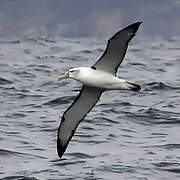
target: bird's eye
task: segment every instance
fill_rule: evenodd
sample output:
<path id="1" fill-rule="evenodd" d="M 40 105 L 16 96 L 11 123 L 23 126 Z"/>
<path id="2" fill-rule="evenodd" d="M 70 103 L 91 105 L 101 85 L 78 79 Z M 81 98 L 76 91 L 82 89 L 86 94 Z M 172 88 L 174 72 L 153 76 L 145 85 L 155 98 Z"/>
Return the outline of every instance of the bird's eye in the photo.
<path id="1" fill-rule="evenodd" d="M 74 72 L 74 70 L 70 70 L 69 72 Z"/>

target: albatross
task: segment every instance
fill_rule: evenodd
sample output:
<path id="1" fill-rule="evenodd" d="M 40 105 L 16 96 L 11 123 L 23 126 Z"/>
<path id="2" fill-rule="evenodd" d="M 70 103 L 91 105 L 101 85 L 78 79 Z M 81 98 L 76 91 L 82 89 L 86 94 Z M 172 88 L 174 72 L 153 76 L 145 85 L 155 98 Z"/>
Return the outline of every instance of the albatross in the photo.
<path id="1" fill-rule="evenodd" d="M 139 90 L 141 89 L 140 85 L 122 79 L 116 76 L 117 70 L 119 66 L 122 62 L 126 53 L 128 45 L 130 41 L 135 35 L 139 27 L 142 22 L 137 22 L 130 25 L 119 31 L 113 36 L 108 40 L 107 46 L 103 54 L 99 59 L 93 66 L 89 67 L 80 67 L 71 69 L 63 75 L 59 76 L 58 80 L 69 78 L 76 80 L 83 84 L 79 94 L 74 101 L 67 110 L 63 113 L 60 124 L 58 129 L 57 140 L 57 152 L 60 159 L 64 153 L 77 128 L 79 124 L 86 116 L 99 100 L 102 93 L 107 90 Z"/>

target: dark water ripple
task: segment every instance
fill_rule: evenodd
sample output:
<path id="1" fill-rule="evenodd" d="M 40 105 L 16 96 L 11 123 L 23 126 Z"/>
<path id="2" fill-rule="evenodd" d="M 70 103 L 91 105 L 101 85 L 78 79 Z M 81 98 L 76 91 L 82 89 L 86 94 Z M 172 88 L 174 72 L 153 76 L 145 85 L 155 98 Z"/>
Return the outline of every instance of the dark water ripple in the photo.
<path id="1" fill-rule="evenodd" d="M 12 151 L 4 149 L 0 149 L 0 156 L 4 157 L 5 156 L 22 156 L 27 157 L 28 155 L 28 158 L 31 157 L 39 158 L 46 159 L 46 157 L 39 156 L 26 153 L 22 153 L 14 151 Z"/>
<path id="2" fill-rule="evenodd" d="M 49 105 L 53 107 L 56 106 L 63 104 L 66 104 L 71 102 L 76 98 L 72 96 L 73 97 L 65 96 L 63 97 L 59 97 L 49 101 L 43 104 L 44 105 Z"/>
<path id="3" fill-rule="evenodd" d="M 145 89 L 147 91 L 148 90 L 152 91 L 153 90 L 180 90 L 180 87 L 173 86 L 165 84 L 166 83 L 158 82 L 150 82 L 152 83 L 148 83 L 144 85 L 145 87 L 144 91 Z"/>
<path id="4" fill-rule="evenodd" d="M 8 80 L 4 78 L 1 78 L 0 76 L 0 85 L 8 84 L 12 84 L 13 82 Z"/>
<path id="5" fill-rule="evenodd" d="M 131 179 L 135 180 L 154 179 L 180 179 L 180 144 L 179 140 L 180 124 L 180 73 L 179 69 L 180 65 L 180 38 L 173 38 L 169 40 L 161 38 L 150 40 L 144 37 L 135 40 L 130 47 L 124 61 L 119 70 L 119 76 L 130 81 L 139 83 L 142 87 L 141 92 L 117 91 L 111 91 L 104 93 L 98 104 L 79 126 L 62 160 L 59 161 L 56 151 L 56 136 L 59 120 L 65 110 L 75 98 L 78 93 L 80 88 L 80 84 L 72 80 L 57 82 L 58 75 L 66 72 L 69 68 L 81 66 L 91 66 L 101 54 L 105 46 L 105 41 L 91 38 L 77 39 L 67 39 L 39 37 L 37 38 L 29 38 L 22 40 L 0 40 L 0 104 L 0 180 L 7 180 L 11 179 L 15 180 L 64 179 L 95 179 L 99 180 L 120 179 Z"/>
<path id="6" fill-rule="evenodd" d="M 10 176 L 8 177 L 3 178 L 0 180 L 39 180 L 37 178 L 33 177 L 17 176 Z"/>

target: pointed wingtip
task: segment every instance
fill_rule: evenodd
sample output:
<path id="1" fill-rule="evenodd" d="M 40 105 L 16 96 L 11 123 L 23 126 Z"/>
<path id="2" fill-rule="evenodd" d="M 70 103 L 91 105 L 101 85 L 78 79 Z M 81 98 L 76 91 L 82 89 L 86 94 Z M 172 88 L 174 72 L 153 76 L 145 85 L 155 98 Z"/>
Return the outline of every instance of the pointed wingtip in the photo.
<path id="1" fill-rule="evenodd" d="M 60 159 L 61 159 L 61 158 L 63 154 L 62 150 L 61 152 L 60 141 L 58 137 L 57 139 L 57 153 Z"/>
<path id="2" fill-rule="evenodd" d="M 134 25 L 139 27 L 143 22 L 141 21 L 134 23 Z"/>
<path id="3" fill-rule="evenodd" d="M 135 23 L 134 23 L 126 27 L 125 29 L 132 28 L 136 30 L 137 31 L 139 27 L 142 22 L 140 21 Z"/>
<path id="4" fill-rule="evenodd" d="M 134 26 L 138 25 L 138 26 L 142 23 L 144 22 L 140 21 L 137 21 L 139 22 L 136 22 L 130 25 L 130 26 L 133 25 L 131 26 L 136 25 Z"/>
<path id="5" fill-rule="evenodd" d="M 141 21 L 139 21 L 135 23 L 136 25 L 136 23 L 140 25 L 140 24 L 144 22 Z"/>
<path id="6" fill-rule="evenodd" d="M 57 153 L 60 159 L 61 159 L 65 151 L 67 146 L 62 146 L 62 144 L 58 136 L 57 141 Z"/>
<path id="7" fill-rule="evenodd" d="M 109 40 L 112 40 L 116 38 L 116 36 L 122 32 L 127 30 L 132 32 L 133 33 L 129 35 L 131 35 L 131 39 L 129 40 L 131 40 L 139 28 L 139 27 L 142 22 L 140 21 L 135 23 L 134 23 L 127 26 L 123 29 L 119 31 L 115 34 L 114 33 L 114 37 L 113 35 Z"/>

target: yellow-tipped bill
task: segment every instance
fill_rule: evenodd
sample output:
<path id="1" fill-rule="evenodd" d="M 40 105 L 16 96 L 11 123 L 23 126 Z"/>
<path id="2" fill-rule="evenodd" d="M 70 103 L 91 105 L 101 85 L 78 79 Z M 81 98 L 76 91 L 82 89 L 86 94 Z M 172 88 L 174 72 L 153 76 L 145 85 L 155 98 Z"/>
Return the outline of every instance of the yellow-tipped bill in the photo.
<path id="1" fill-rule="evenodd" d="M 69 77 L 69 73 L 67 73 L 58 77 L 58 81 L 60 81 L 64 79 Z"/>
<path id="2" fill-rule="evenodd" d="M 60 76 L 58 77 L 58 81 L 60 81 L 64 78 L 61 76 Z"/>

